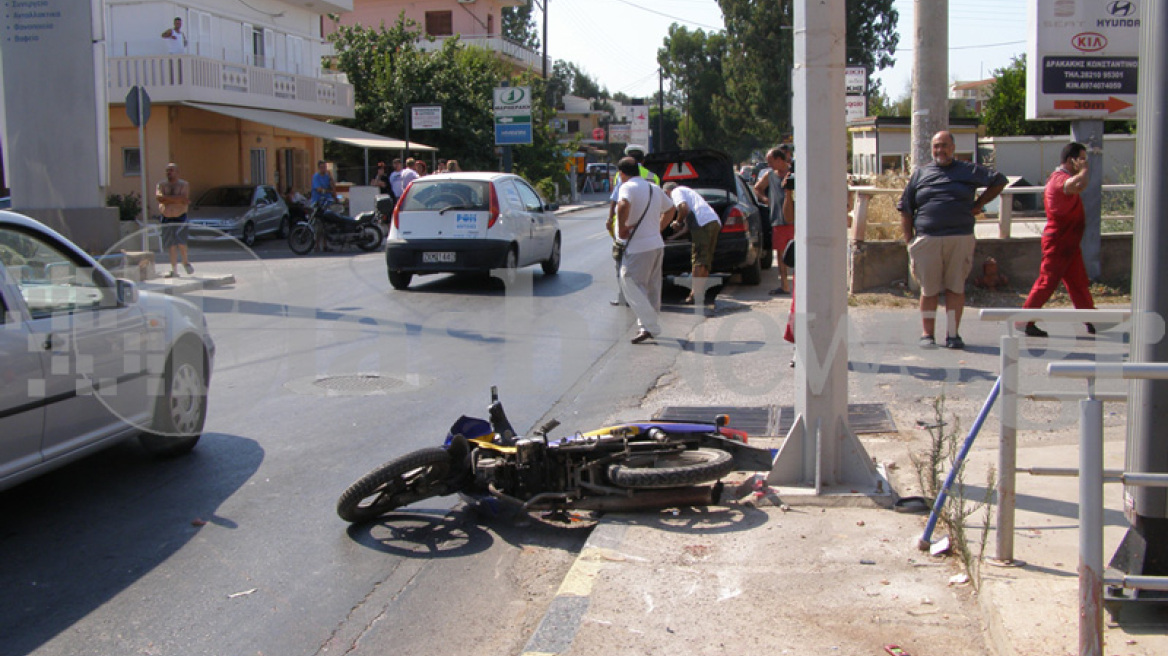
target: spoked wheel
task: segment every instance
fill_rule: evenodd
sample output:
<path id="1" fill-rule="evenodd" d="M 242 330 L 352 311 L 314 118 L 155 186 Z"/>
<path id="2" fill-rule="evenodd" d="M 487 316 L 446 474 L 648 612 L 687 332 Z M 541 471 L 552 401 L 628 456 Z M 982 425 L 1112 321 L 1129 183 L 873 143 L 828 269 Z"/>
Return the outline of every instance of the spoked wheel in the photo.
<path id="1" fill-rule="evenodd" d="M 312 229 L 306 223 L 300 223 L 294 227 L 288 237 L 288 243 L 291 250 L 298 255 L 305 255 L 311 251 L 315 243 L 315 235 Z"/>
<path id="2" fill-rule="evenodd" d="M 674 453 L 635 455 L 620 463 L 613 464 L 608 467 L 608 476 L 613 483 L 622 487 L 638 489 L 656 489 L 687 486 L 718 480 L 733 470 L 733 460 L 730 452 L 714 449 L 694 449 Z"/>
<path id="3" fill-rule="evenodd" d="M 164 393 L 157 399 L 152 425 L 139 436 L 140 443 L 147 451 L 160 456 L 173 456 L 189 452 L 199 440 L 205 422 L 207 410 L 207 386 L 203 353 L 189 343 L 180 343 L 169 358 L 163 377 Z"/>
<path id="4" fill-rule="evenodd" d="M 391 461 L 372 471 L 351 485 L 340 497 L 337 504 L 337 513 L 343 520 L 354 523 L 368 521 L 397 508 L 431 497 L 444 495 L 448 492 L 443 482 L 450 469 L 449 453 L 444 448 L 428 448 L 416 451 Z"/>

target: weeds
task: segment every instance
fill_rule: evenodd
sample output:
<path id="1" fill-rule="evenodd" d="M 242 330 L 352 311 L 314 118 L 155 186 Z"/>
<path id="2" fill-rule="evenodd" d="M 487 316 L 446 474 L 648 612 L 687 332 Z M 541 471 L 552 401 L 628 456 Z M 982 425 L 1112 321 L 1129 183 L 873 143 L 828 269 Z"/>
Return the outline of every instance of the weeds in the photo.
<path id="1" fill-rule="evenodd" d="M 941 492 L 947 470 L 958 468 L 938 518 L 950 537 L 952 551 L 956 555 L 975 590 L 980 589 L 982 564 L 984 560 L 991 518 L 993 492 L 996 486 L 996 472 L 992 466 L 988 468 L 984 497 L 979 501 L 970 501 L 964 481 L 965 468 L 956 460 L 960 450 L 960 422 L 956 416 L 951 416 L 951 424 L 946 423 L 944 416 L 945 397 L 943 393 L 933 401 L 934 422 L 927 427 L 931 442 L 926 450 L 909 455 L 916 470 L 919 485 L 928 498 L 935 499 Z M 971 545 L 967 531 L 970 526 L 968 520 L 981 511 L 983 519 L 976 545 Z"/>

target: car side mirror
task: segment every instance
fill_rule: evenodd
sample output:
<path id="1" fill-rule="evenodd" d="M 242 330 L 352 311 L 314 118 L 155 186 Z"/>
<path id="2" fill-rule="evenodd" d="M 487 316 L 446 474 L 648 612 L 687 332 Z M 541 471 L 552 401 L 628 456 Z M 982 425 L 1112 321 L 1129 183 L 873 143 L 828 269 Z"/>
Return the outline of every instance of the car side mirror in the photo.
<path id="1" fill-rule="evenodd" d="M 118 303 L 123 306 L 133 305 L 137 303 L 139 295 L 137 285 L 132 281 L 120 278 L 116 280 L 116 291 Z"/>
<path id="2" fill-rule="evenodd" d="M 559 209 L 558 203 L 548 203 L 543 207 L 544 211 L 555 211 Z"/>

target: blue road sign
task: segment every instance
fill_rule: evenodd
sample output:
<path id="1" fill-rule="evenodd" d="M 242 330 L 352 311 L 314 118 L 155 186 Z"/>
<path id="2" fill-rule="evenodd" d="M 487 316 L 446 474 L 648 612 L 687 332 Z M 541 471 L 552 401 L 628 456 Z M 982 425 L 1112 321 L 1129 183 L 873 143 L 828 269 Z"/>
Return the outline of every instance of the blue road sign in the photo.
<path id="1" fill-rule="evenodd" d="M 533 143 L 532 125 L 529 123 L 517 123 L 513 124 L 495 124 L 495 135 L 496 145 L 505 145 L 528 144 Z"/>

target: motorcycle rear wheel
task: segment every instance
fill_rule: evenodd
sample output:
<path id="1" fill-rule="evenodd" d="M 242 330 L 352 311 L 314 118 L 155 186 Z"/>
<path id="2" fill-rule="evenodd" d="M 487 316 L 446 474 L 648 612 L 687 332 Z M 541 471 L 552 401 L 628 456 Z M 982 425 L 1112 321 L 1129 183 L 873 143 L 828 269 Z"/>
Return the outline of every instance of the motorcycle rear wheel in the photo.
<path id="1" fill-rule="evenodd" d="M 310 252 L 315 244 L 315 233 L 308 225 L 301 223 L 294 227 L 288 237 L 288 243 L 290 248 L 295 254 L 304 255 Z"/>
<path id="2" fill-rule="evenodd" d="M 734 463 L 730 452 L 714 449 L 694 449 L 663 455 L 632 456 L 621 462 L 609 465 L 607 472 L 611 482 L 618 486 L 635 489 L 657 489 L 688 486 L 718 480 L 733 470 Z"/>
<path id="3" fill-rule="evenodd" d="M 450 493 L 442 483 L 451 468 L 448 452 L 442 448 L 427 448 L 410 453 L 381 465 L 354 483 L 342 493 L 337 504 L 337 513 L 341 519 L 353 523 L 369 521 L 397 508 L 431 497 L 444 495 Z"/>
<path id="4" fill-rule="evenodd" d="M 363 226 L 359 241 L 357 243 L 358 247 L 363 251 L 369 252 L 376 251 L 381 245 L 384 240 L 383 234 L 380 228 L 372 223 L 368 225 Z"/>

